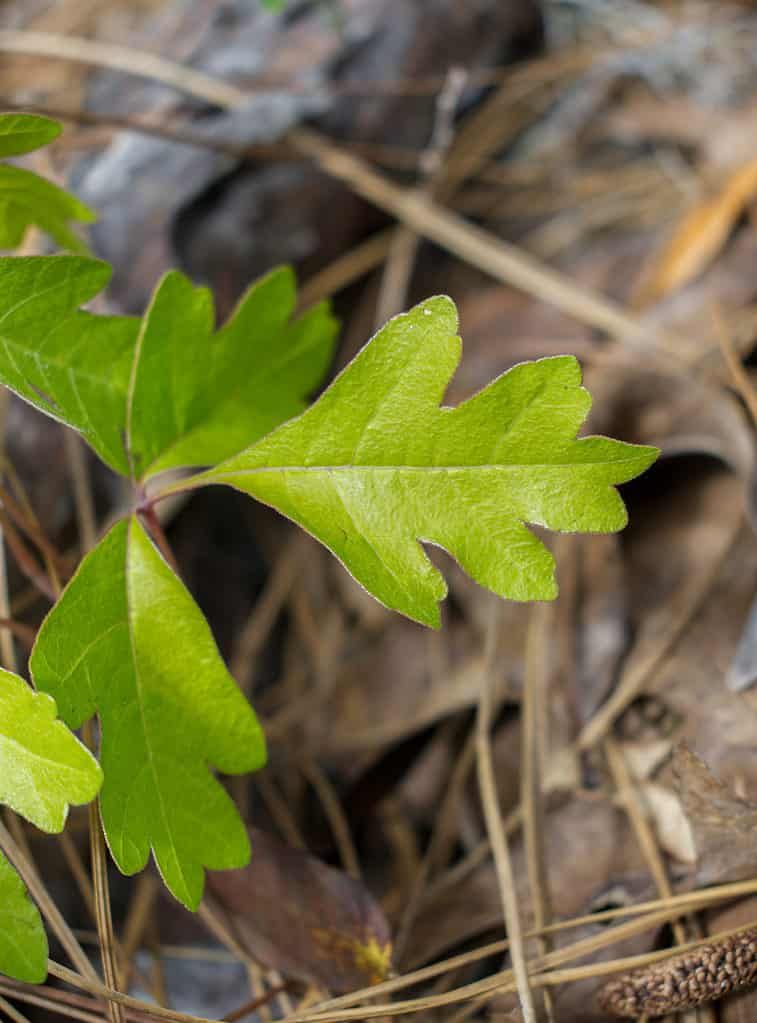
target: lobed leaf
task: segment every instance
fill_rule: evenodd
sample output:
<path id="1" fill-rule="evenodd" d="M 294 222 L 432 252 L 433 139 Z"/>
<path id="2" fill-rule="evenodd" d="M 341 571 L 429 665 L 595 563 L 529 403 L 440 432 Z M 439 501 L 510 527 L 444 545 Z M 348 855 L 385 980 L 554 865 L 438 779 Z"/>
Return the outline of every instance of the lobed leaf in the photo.
<path id="1" fill-rule="evenodd" d="M 289 322 L 297 299 L 291 270 L 276 271 L 251 286 L 228 323 L 213 335 L 213 303 L 206 288 L 194 288 L 183 274 L 169 273 L 159 287 L 143 322 L 130 317 L 93 315 L 78 310 L 104 287 L 111 273 L 107 264 L 78 256 L 0 258 L 0 382 L 46 413 L 78 430 L 104 461 L 117 472 L 142 478 L 174 466 L 213 464 L 246 446 L 304 408 L 306 396 L 316 388 L 331 358 L 337 325 L 324 304 Z"/>
<path id="2" fill-rule="evenodd" d="M 56 701 L 44 693 L 35 693 L 21 677 L 0 669 L 0 801 L 27 819 L 44 832 L 61 832 L 65 824 L 69 804 L 89 803 L 96 796 L 102 781 L 102 771 L 92 755 L 57 717 Z"/>
<path id="3" fill-rule="evenodd" d="M 89 223 L 95 219 L 94 213 L 85 205 L 65 191 L 30 171 L 14 166 L 2 165 L 0 169 L 0 249 L 11 249 L 20 246 L 29 226 L 37 226 L 50 236 L 60 247 L 75 252 L 87 252 L 87 245 L 69 226 L 70 222 Z M 22 155 L 47 144 L 59 135 L 62 126 L 48 118 L 22 114 L 0 114 L 0 157 Z"/>
<path id="4" fill-rule="evenodd" d="M 70 804 L 88 803 L 97 795 L 102 779 L 101 769 L 92 755 L 57 717 L 55 701 L 49 695 L 36 693 L 18 676 L 0 669 L 0 803 L 5 804 L 45 831 L 58 832 L 63 829 Z M 43 982 L 47 972 L 47 940 L 38 911 L 29 899 L 22 881 L 8 861 L 0 853 L 0 973 L 33 983 Z"/>
<path id="5" fill-rule="evenodd" d="M 128 441 L 134 476 L 141 479 L 175 466 L 213 464 L 236 452 L 304 409 L 306 396 L 318 386 L 331 358 L 337 325 L 324 303 L 290 324 L 296 303 L 295 277 L 289 268 L 280 268 L 254 283 L 246 292 L 228 322 L 214 335 L 214 308 L 209 290 L 194 287 L 186 277 L 176 271 L 166 275 L 158 286 L 140 332 L 129 398 Z"/>
<path id="6" fill-rule="evenodd" d="M 40 915 L 36 907 L 32 902 L 21 879 L 6 858 L 0 852 L 0 972 L 15 979 L 31 983 L 42 983 L 47 975 L 48 944 Z"/>
<path id="7" fill-rule="evenodd" d="M 72 195 L 28 170 L 13 166 L 0 165 L 0 248 L 14 248 L 20 245 L 29 226 L 37 226 L 47 234 L 63 249 L 83 253 L 88 251 L 87 244 L 69 227 L 69 222 L 90 223 L 96 219 L 92 211 Z"/>
<path id="8" fill-rule="evenodd" d="M 312 407 L 243 452 L 192 480 L 190 486 L 216 482 L 230 485 L 274 507 L 307 530 L 332 551 L 359 582 L 384 604 L 428 625 L 439 626 L 439 601 L 447 594 L 444 581 L 418 542 L 435 544 L 450 552 L 476 581 L 504 597 L 524 601 L 555 597 L 554 558 L 524 523 L 561 531 L 612 532 L 626 524 L 626 511 L 614 485 L 634 478 L 655 460 L 658 450 L 597 437 L 574 439 L 592 404 L 588 393 L 580 384 L 580 365 L 570 356 L 544 359 L 514 367 L 469 400 L 454 408 L 438 406 L 461 355 L 455 308 L 450 299 L 438 296 L 391 320 L 359 354 Z"/>
<path id="9" fill-rule="evenodd" d="M 229 774 L 253 771 L 265 763 L 265 740 L 254 713 L 224 666 L 205 619 L 188 592 L 151 543 L 136 519 L 118 524 L 87 557 L 42 626 L 29 662 L 36 687 L 55 696 L 63 719 L 74 728 L 97 712 L 101 722 L 101 760 L 105 778 L 100 801 L 104 830 L 116 865 L 128 875 L 144 868 L 151 849 L 167 886 L 180 901 L 193 910 L 201 901 L 205 868 L 222 869 L 243 866 L 249 859 L 248 837 L 231 799 L 210 770 L 210 764 Z"/>
<path id="10" fill-rule="evenodd" d="M 128 462 L 123 444 L 129 376 L 139 321 L 128 317 L 95 316 L 77 309 L 100 292 L 110 278 L 110 268 L 106 263 L 81 257 L 57 256 L 0 259 L 0 382 L 45 413 L 78 430 L 106 463 L 117 472 L 128 473 Z"/>

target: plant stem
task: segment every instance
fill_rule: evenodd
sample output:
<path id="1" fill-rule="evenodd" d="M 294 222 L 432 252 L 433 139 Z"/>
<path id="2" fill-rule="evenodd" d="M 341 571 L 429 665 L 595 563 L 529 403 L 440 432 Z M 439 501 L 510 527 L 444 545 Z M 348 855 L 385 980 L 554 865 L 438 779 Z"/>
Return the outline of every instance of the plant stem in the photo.
<path id="1" fill-rule="evenodd" d="M 163 556 L 176 575 L 180 574 L 176 560 L 155 509 L 155 498 L 150 501 L 143 503 L 138 509 L 138 513 L 152 538 Z"/>

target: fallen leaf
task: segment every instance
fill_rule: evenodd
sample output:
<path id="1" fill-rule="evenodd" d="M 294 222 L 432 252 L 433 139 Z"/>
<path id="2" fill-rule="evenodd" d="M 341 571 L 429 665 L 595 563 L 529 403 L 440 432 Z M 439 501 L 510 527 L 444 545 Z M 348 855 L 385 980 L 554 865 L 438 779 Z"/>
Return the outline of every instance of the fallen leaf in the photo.
<path id="1" fill-rule="evenodd" d="M 692 864 L 697 862 L 697 851 L 690 823 L 676 794 L 661 785 L 651 782 L 641 786 L 641 793 L 653 822 L 661 846 L 672 856 L 683 863 Z"/>
<path id="2" fill-rule="evenodd" d="M 606 697 L 616 676 L 629 639 L 626 593 L 620 539 L 613 535 L 600 537 L 574 537 L 576 552 L 576 584 L 581 600 L 574 600 L 576 623 L 576 674 L 575 696 L 582 723 L 589 720 Z M 561 582 L 561 590 L 565 592 L 567 584 Z"/>
<path id="3" fill-rule="evenodd" d="M 673 769 L 684 810 L 692 827 L 698 859 L 697 879 L 700 885 L 736 880 L 753 876 L 757 862 L 757 842 L 754 837 L 757 824 L 757 805 L 738 797 L 710 771 L 706 763 L 683 743 L 674 752 Z"/>
<path id="4" fill-rule="evenodd" d="M 726 681 L 728 688 L 735 692 L 741 692 L 751 687 L 757 679 L 757 599 L 752 605 L 735 653 L 728 670 Z"/>
<path id="5" fill-rule="evenodd" d="M 733 172 L 717 195 L 698 203 L 685 214 L 664 249 L 654 260 L 651 268 L 644 276 L 644 281 L 638 292 L 636 304 L 643 307 L 649 305 L 691 281 L 711 263 L 721 250 L 738 220 L 757 191 L 757 160 L 751 160 Z"/>
<path id="6" fill-rule="evenodd" d="M 254 861 L 247 868 L 208 875 L 208 892 L 223 909 L 238 939 L 252 957 L 288 977 L 299 979 L 337 993 L 345 992 L 384 980 L 391 968 L 391 938 L 386 918 L 363 884 L 308 854 L 285 844 L 266 832 L 249 828 Z"/>
<path id="7" fill-rule="evenodd" d="M 693 473 L 688 481 L 671 467 L 670 487 L 645 505 L 647 524 L 626 539 L 629 590 L 637 638 L 625 670 L 647 673 L 641 690 L 658 700 L 662 729 L 656 737 L 687 741 L 726 784 L 757 803 L 757 767 L 754 756 L 754 738 L 757 728 L 757 692 L 734 693 L 724 683 L 741 625 L 754 597 L 757 550 L 751 529 L 743 524 L 728 542 L 725 534 L 735 526 L 740 513 L 738 480 L 721 472 L 708 479 Z M 671 764 L 666 764 L 655 779 L 670 788 L 674 787 Z"/>
<path id="8" fill-rule="evenodd" d="M 477 702 L 480 686 L 481 656 L 467 630 L 456 623 L 448 631 L 451 663 L 442 672 L 433 672 L 428 661 L 428 638 L 417 625 L 398 618 L 387 626 L 381 642 L 367 642 L 339 667 L 334 694 L 323 717 L 308 723 L 308 729 L 322 755 L 340 755 L 379 750 L 401 740 Z"/>
<path id="9" fill-rule="evenodd" d="M 701 463 L 670 459 L 666 472 L 643 497 L 643 511 L 637 506 L 634 521 L 623 539 L 631 624 L 635 640 L 627 656 L 612 700 L 622 693 L 613 713 L 625 713 L 637 697 L 651 693 L 663 704 L 654 738 L 686 738 L 711 760 L 717 749 L 723 754 L 741 743 L 753 743 L 755 716 L 737 696 L 730 699 L 723 679 L 733 648 L 735 629 L 754 590 L 754 540 L 741 524 L 740 482 L 733 475 Z"/>
<path id="10" fill-rule="evenodd" d="M 607 372 L 592 382 L 595 404 L 590 423 L 591 428 L 601 432 L 616 431 L 638 443 L 654 444 L 662 449 L 664 457 L 705 454 L 725 463 L 744 480 L 748 479 L 754 464 L 754 441 L 751 427 L 738 401 L 725 389 L 705 386 L 694 381 L 689 373 L 672 373 L 643 365 L 624 366 L 622 372 Z"/>
<path id="11" fill-rule="evenodd" d="M 671 754 L 673 743 L 671 738 L 654 736 L 641 741 L 628 741 L 622 743 L 623 753 L 632 776 L 637 780 L 642 782 L 650 779 L 661 765 Z"/>
<path id="12" fill-rule="evenodd" d="M 562 798 L 550 807 L 545 819 L 544 838 L 546 864 L 555 920 L 592 912 L 592 906 L 615 885 L 623 883 L 631 899 L 643 898 L 648 881 L 642 856 L 634 841 L 626 816 L 607 801 Z M 437 886 L 419 914 L 408 943 L 408 961 L 402 967 L 414 968 L 449 953 L 458 945 L 491 932 L 500 932 L 504 926 L 496 870 L 489 860 L 461 881 L 445 886 Z M 519 836 L 512 846 L 513 868 L 524 927 L 531 928 L 533 920 L 524 846 Z"/>

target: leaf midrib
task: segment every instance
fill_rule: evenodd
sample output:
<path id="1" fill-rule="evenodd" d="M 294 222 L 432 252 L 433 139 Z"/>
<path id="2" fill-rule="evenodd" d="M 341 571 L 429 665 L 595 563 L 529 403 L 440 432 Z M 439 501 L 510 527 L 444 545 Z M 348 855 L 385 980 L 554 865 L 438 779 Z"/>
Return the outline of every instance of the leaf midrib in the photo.
<path id="1" fill-rule="evenodd" d="M 127 593 L 127 611 L 128 631 L 135 684 L 135 692 L 146 750 L 149 761 L 149 769 L 153 778 L 154 788 L 160 808 L 160 812 L 173 855 L 176 866 L 180 874 L 186 898 L 191 899 L 190 891 L 175 842 L 160 783 L 160 775 L 156 768 L 153 749 L 149 739 L 147 721 L 145 716 L 142 689 L 142 680 L 139 672 L 135 641 L 129 569 L 132 540 L 132 523 L 127 529 L 125 549 L 124 582 Z M 153 841 L 149 840 L 150 848 L 154 851 Z M 157 865 L 162 874 L 161 864 Z"/>
<path id="2" fill-rule="evenodd" d="M 503 471 L 525 469 L 574 469 L 604 467 L 609 465 L 618 466 L 636 463 L 645 457 L 641 453 L 631 457 L 601 461 L 559 462 L 542 462 L 484 463 L 439 465 L 431 466 L 409 464 L 367 465 L 350 464 L 309 466 L 288 465 L 282 466 L 253 466 L 248 468 L 224 471 L 222 467 L 210 471 L 207 475 L 228 478 L 263 473 L 279 473 L 288 472 L 307 473 L 400 472 L 423 472 L 432 473 L 494 471 Z"/>

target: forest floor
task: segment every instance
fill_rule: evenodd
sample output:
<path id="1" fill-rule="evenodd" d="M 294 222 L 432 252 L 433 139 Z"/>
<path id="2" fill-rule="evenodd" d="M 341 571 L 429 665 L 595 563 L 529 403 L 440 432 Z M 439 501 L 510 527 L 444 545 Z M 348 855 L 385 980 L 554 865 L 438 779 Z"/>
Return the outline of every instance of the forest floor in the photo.
<path id="1" fill-rule="evenodd" d="M 164 522 L 185 580 L 206 614 L 233 673 L 256 706 L 269 741 L 270 765 L 230 789 L 261 838 L 241 882 L 216 878 L 199 920 L 161 893 L 157 875 L 111 879 L 117 931 L 134 993 L 195 1016 L 332 1021 L 413 1013 L 440 1023 L 523 1018 L 504 937 L 503 903 L 517 901 L 523 928 L 512 954 L 529 964 L 529 992 L 539 1018 L 571 1023 L 605 1020 L 595 994 L 625 956 L 654 957 L 757 920 L 757 603 L 754 352 L 757 336 L 757 12 L 751 3 L 554 0 L 513 4 L 435 0 L 290 4 L 290 14 L 272 14 L 252 0 L 206 3 L 201 0 L 8 0 L 0 6 L 0 107 L 52 112 L 67 123 L 62 138 L 27 164 L 71 189 L 100 211 L 92 248 L 115 265 L 110 308 L 141 313 L 160 274 L 172 265 L 211 285 L 223 316 L 250 280 L 283 261 L 296 266 L 304 305 L 330 297 L 342 325 L 336 372 L 389 316 L 432 294 L 449 293 L 459 307 L 464 357 L 446 400 L 454 405 L 518 361 L 568 352 L 579 356 L 594 403 L 588 430 L 661 447 L 662 457 L 640 480 L 623 488 L 631 523 L 621 535 L 547 538 L 557 560 L 560 595 L 553 604 L 506 604 L 475 586 L 443 552 L 431 553 L 451 584 L 439 633 L 383 609 L 316 543 L 263 507 L 219 489 L 171 506 Z M 77 549 L 77 462 L 55 424 L 13 399 L 3 411 L 8 468 L 54 542 Z M 86 812 L 74 812 L 65 848 L 30 831 L 25 837 L 53 896 L 86 948 L 96 949 L 87 903 Z M 48 608 L 10 555 L 11 609 L 16 620 L 35 629 Z M 684 1015 L 688 1021 L 736 1023 L 757 1018 L 757 993 L 748 991 Z M 42 1007 L 58 1015 L 107 1018 L 102 1003 L 49 983 Z M 91 460 L 85 481 L 103 526 L 124 499 L 118 484 Z M 180 73 L 189 66 L 250 96 L 237 110 Z M 143 66 L 145 51 L 165 57 L 163 82 Z M 0 990 L 23 1009 L 27 988 L 0 980 Z M 66 58 L 59 36 L 90 42 Z M 280 842 L 303 851 L 300 858 L 283 857 Z M 455 232 L 459 216 L 481 230 Z M 344 940 L 319 945 L 322 929 Z"/>

